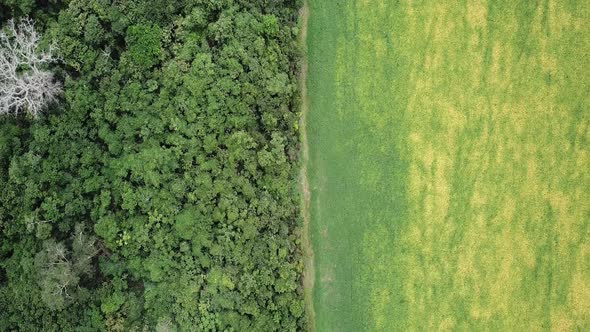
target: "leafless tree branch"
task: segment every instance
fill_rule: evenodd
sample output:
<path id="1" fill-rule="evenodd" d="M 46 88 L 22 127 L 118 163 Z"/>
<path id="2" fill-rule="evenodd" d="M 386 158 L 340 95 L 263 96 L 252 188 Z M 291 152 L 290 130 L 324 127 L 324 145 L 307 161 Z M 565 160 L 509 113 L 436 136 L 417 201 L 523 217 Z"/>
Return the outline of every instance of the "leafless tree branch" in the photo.
<path id="1" fill-rule="evenodd" d="M 17 26 L 13 20 L 8 21 L 6 31 L 0 32 L 0 114 L 17 114 L 22 111 L 28 112 L 35 118 L 46 104 L 55 100 L 61 89 L 60 83 L 55 81 L 52 73 L 41 67 L 46 64 L 57 61 L 57 57 L 53 55 L 56 49 L 54 44 L 50 45 L 49 49 L 45 51 L 38 51 L 38 42 L 42 36 L 35 31 L 34 22 L 30 19 L 22 19 Z"/>

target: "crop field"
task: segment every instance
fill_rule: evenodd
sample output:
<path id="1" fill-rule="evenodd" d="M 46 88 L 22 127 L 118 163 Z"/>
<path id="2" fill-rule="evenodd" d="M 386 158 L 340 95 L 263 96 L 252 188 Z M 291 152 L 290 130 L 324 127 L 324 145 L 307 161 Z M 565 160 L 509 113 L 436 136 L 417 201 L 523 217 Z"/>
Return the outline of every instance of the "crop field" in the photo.
<path id="1" fill-rule="evenodd" d="M 308 84 L 309 111 L 308 122 L 311 231 L 315 269 L 313 296 L 316 331 L 467 330 L 544 330 L 567 331 L 590 330 L 590 2 L 582 0 L 507 1 L 311 0 L 307 43 L 309 67 Z"/>

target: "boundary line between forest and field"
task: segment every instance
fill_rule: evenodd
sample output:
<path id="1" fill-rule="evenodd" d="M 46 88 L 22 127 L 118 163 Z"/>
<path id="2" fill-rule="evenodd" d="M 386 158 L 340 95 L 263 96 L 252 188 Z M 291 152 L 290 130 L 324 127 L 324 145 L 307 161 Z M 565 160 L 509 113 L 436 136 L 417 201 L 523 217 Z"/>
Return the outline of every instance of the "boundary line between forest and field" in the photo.
<path id="1" fill-rule="evenodd" d="M 304 0 L 304 4 L 300 11 L 301 26 L 300 35 L 300 46 L 303 51 L 299 80 L 301 97 L 301 111 L 299 127 L 301 135 L 301 158 L 302 162 L 301 169 L 300 178 L 302 198 L 301 207 L 303 218 L 302 243 L 304 258 L 304 268 L 302 280 L 304 291 L 304 298 L 305 310 L 307 314 L 309 331 L 315 331 L 315 317 L 313 295 L 313 291 L 315 280 L 314 254 L 311 242 L 310 225 L 311 218 L 310 211 L 310 191 L 308 177 L 309 149 L 307 135 L 307 116 L 309 109 L 307 86 L 308 61 L 307 56 L 307 35 L 309 12 L 308 0 Z"/>

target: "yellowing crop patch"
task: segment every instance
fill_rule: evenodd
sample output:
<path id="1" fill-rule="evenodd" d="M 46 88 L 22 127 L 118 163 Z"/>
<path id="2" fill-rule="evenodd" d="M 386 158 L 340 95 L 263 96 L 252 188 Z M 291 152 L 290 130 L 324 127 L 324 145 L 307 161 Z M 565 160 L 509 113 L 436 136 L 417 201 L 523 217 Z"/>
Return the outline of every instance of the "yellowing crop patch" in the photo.
<path id="1" fill-rule="evenodd" d="M 311 0 L 308 39 L 308 92 L 310 107 L 307 126 L 310 152 L 308 171 L 311 194 L 311 233 L 315 262 L 314 306 L 316 331 L 469 330 L 536 330 L 573 331 L 590 329 L 590 2 L 584 1 L 357 1 Z"/>

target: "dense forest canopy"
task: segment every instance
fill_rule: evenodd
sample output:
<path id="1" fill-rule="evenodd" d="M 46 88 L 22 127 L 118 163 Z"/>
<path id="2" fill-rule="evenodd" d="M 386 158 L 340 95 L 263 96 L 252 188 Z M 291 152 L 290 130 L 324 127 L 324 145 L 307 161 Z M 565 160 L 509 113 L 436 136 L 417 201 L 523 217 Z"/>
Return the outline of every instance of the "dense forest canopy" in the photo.
<path id="1" fill-rule="evenodd" d="M 297 23 L 299 0 L 118 0 L 0 0 L 0 23 L 32 17 L 42 36 L 40 48 L 55 42 L 60 62 L 47 65 L 64 87 L 58 101 L 49 105 L 36 119 L 25 114 L 0 117 L 0 330 L 45 331 L 290 331 L 306 329 L 301 286 L 302 256 L 299 239 L 300 221 L 297 187 L 298 133 L 298 68 Z"/>

